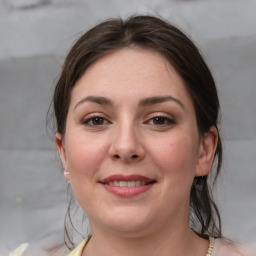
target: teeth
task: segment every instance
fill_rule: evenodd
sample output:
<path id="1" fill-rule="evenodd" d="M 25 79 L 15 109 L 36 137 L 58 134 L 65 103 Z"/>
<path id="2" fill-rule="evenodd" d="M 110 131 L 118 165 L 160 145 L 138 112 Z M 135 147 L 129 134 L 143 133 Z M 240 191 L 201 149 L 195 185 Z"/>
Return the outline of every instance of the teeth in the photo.
<path id="1" fill-rule="evenodd" d="M 127 182 L 125 181 L 119 181 L 119 186 L 122 187 L 127 187 Z"/>
<path id="2" fill-rule="evenodd" d="M 127 187 L 133 187 L 146 185 L 146 182 L 145 181 L 141 181 L 137 180 L 135 181 L 120 181 L 108 182 L 107 184 L 111 186 Z"/>
<path id="3" fill-rule="evenodd" d="M 141 182 L 142 181 L 135 181 L 135 186 L 140 186 Z"/>
<path id="4" fill-rule="evenodd" d="M 135 187 L 135 183 L 137 182 L 134 181 L 128 181 L 127 184 L 128 187 Z"/>

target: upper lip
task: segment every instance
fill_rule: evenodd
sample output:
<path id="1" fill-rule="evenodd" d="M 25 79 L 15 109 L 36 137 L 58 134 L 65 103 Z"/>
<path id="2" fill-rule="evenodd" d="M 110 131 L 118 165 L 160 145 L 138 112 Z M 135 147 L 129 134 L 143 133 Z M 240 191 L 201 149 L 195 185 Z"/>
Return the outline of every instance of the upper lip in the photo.
<path id="1" fill-rule="evenodd" d="M 151 178 L 140 175 L 128 175 L 117 174 L 106 177 L 102 180 L 100 180 L 101 183 L 105 183 L 117 181 L 141 181 L 150 182 L 154 182 L 157 180 L 151 179 Z"/>

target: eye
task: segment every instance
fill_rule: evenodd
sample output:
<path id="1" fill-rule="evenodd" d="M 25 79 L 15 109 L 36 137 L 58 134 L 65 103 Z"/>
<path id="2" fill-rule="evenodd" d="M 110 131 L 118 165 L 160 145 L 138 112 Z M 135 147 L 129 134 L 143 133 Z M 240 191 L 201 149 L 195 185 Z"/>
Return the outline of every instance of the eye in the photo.
<path id="1" fill-rule="evenodd" d="M 147 122 L 150 124 L 158 126 L 166 126 L 174 124 L 176 122 L 172 119 L 164 116 L 156 116 L 152 118 Z"/>
<path id="2" fill-rule="evenodd" d="M 82 124 L 90 126 L 101 126 L 109 123 L 106 119 L 100 116 L 92 116 L 94 117 L 90 117 L 84 120 L 83 120 Z"/>

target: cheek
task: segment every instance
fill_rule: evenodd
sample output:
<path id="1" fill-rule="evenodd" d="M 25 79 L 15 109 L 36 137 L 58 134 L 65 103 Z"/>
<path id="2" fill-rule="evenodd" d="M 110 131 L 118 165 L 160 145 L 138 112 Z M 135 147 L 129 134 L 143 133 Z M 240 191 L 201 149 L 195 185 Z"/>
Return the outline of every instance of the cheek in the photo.
<path id="1" fill-rule="evenodd" d="M 106 147 L 105 143 L 101 140 L 93 139 L 88 136 L 84 138 L 78 135 L 67 140 L 66 151 L 67 165 L 71 173 L 71 177 L 80 179 L 85 176 L 91 176 L 93 177 L 99 168 L 102 161 L 106 155 Z"/>
<path id="2" fill-rule="evenodd" d="M 179 134 L 175 134 L 175 136 L 169 136 L 164 139 L 156 141 L 151 147 L 155 149 L 151 153 L 155 168 L 159 170 L 160 179 L 159 180 L 161 185 L 158 197 L 159 204 L 163 205 L 163 210 L 166 214 L 166 218 L 175 212 L 183 209 L 189 205 L 190 192 L 195 173 L 197 160 L 196 151 L 197 147 L 195 141 L 192 136 L 190 136 Z"/>
<path id="3" fill-rule="evenodd" d="M 89 213 L 93 206 L 96 202 L 95 201 L 97 198 L 97 190 L 93 189 L 103 162 L 106 155 L 106 145 L 101 141 L 103 140 L 91 139 L 88 136 L 85 140 L 80 136 L 75 136 L 67 140 L 66 147 L 66 151 L 67 165 L 70 172 L 70 180 L 73 192 L 77 200 L 85 212 Z M 89 199 L 94 198 L 96 199 L 93 202 Z"/>
<path id="4" fill-rule="evenodd" d="M 196 167 L 197 159 L 197 144 L 193 137 L 194 136 L 190 136 L 179 134 L 174 135 L 166 138 L 159 143 L 159 141 L 153 146 L 154 150 L 152 154 L 155 160 L 154 162 L 158 165 L 160 170 L 161 170 L 164 177 L 171 177 L 174 182 L 186 181 L 186 176 L 189 180 L 194 177 Z"/>

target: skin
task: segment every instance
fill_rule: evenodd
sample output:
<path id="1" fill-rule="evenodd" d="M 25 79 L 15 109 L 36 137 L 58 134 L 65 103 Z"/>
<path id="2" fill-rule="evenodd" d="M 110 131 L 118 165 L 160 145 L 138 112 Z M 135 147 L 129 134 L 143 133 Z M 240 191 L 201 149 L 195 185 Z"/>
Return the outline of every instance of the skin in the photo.
<path id="1" fill-rule="evenodd" d="M 73 89 L 67 119 L 65 135 L 56 134 L 55 141 L 63 163 L 64 169 L 71 173 L 64 177 L 70 181 L 74 193 L 79 203 L 89 217 L 93 237 L 83 251 L 83 255 L 171 255 L 205 255 L 208 247 L 208 241 L 198 237 L 189 228 L 189 200 L 190 190 L 194 177 L 206 175 L 210 172 L 216 148 L 218 135 L 215 127 L 211 127 L 208 132 L 202 135 L 198 134 L 195 112 L 191 98 L 186 89 L 183 81 L 172 66 L 158 52 L 136 48 L 125 48 L 109 54 L 100 59 L 89 67 Z M 106 190 L 99 181 L 113 174 L 139 174 L 153 179 L 157 182 L 147 191 L 136 196 L 126 198 L 118 196 Z M 145 105 L 145 98 L 150 98 L 157 96 L 167 99 L 157 103 L 148 100 Z M 95 97 L 106 97 L 107 101 L 95 102 Z"/>

